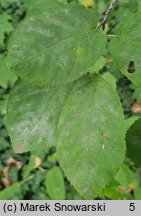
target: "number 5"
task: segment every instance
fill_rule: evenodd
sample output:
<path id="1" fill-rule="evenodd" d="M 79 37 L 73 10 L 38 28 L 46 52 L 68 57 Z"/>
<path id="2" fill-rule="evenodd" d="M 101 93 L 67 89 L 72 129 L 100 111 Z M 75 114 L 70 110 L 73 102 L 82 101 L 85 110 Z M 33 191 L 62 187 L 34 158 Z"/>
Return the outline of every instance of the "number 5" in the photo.
<path id="1" fill-rule="evenodd" d="M 129 210 L 131 211 L 135 211 L 135 203 L 130 203 Z"/>

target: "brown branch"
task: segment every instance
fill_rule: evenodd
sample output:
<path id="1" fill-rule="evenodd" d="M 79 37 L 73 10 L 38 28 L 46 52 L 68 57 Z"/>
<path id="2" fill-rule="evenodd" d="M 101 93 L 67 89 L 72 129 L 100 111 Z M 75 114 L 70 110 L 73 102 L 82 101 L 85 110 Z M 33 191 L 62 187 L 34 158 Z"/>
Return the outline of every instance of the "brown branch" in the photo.
<path id="1" fill-rule="evenodd" d="M 101 22 L 99 23 L 98 28 L 101 28 L 101 26 L 104 31 L 105 27 L 107 20 L 109 16 L 109 15 L 114 7 L 117 1 L 118 0 L 112 0 L 112 2 L 111 3 L 107 9 Z"/>

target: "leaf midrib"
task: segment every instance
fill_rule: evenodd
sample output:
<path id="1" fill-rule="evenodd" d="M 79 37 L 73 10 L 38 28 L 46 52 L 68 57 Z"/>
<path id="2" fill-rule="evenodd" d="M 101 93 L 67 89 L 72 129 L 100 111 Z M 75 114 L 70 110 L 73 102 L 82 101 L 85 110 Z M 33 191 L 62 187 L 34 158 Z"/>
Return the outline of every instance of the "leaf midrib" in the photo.
<path id="1" fill-rule="evenodd" d="M 77 38 L 77 37 L 86 33 L 95 32 L 97 29 L 98 31 L 97 26 L 95 29 L 91 29 L 86 31 L 82 31 L 81 33 L 74 35 L 73 33 L 72 36 L 69 37 L 57 42 L 54 44 L 52 44 L 52 45 L 45 48 L 40 51 L 37 52 L 31 55 L 23 57 L 22 59 L 21 57 L 21 61 L 19 61 L 16 63 L 10 66 L 11 68 L 14 67 L 19 64 L 23 62 L 23 60 L 29 59 L 40 54 L 41 53 L 45 52 L 50 48 L 52 48 L 61 44 L 65 43 L 67 41 L 71 40 L 73 38 Z"/>

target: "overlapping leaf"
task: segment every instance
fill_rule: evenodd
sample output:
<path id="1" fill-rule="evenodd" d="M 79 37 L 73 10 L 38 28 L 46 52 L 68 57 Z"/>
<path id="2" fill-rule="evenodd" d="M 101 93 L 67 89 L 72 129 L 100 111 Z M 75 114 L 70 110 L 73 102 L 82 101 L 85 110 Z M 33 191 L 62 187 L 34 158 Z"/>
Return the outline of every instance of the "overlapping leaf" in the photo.
<path id="1" fill-rule="evenodd" d="M 51 169 L 51 170 L 47 172 L 46 177 L 45 186 L 46 184 L 46 190 L 49 196 L 54 200 L 60 200 L 60 199 L 64 200 L 65 198 L 65 187 L 63 174 L 60 169 L 60 168 L 56 166 Z"/>
<path id="2" fill-rule="evenodd" d="M 9 64 L 16 73 L 29 82 L 39 85 L 55 86 L 64 84 L 78 78 L 86 73 L 88 68 L 94 65 L 96 61 L 100 58 L 105 49 L 105 36 L 102 31 L 96 28 L 97 24 L 95 11 L 91 11 L 84 9 L 79 6 L 73 5 L 75 6 L 68 6 L 60 8 L 56 8 L 43 13 L 39 16 L 33 17 L 22 23 L 15 31 L 9 43 Z"/>
<path id="3" fill-rule="evenodd" d="M 112 86 L 111 86 L 103 79 L 96 75 L 92 76 L 84 76 L 75 86 L 66 102 L 60 117 L 57 133 L 58 135 L 57 141 L 58 141 L 57 145 L 60 163 L 66 175 L 75 188 L 87 199 L 92 199 L 104 188 L 115 175 L 119 168 L 124 158 L 125 150 L 124 135 L 125 137 L 125 122 L 122 111 L 118 96 Z"/>
<path id="4" fill-rule="evenodd" d="M 0 200 L 7 200 L 11 197 L 17 192 L 21 190 L 20 189 L 22 182 L 15 182 L 14 184 L 10 185 L 10 186 L 5 188 L 4 190 L 0 191 Z"/>
<path id="5" fill-rule="evenodd" d="M 13 146 L 15 152 L 21 153 L 24 152 L 39 149 L 49 148 L 54 140 L 55 133 L 58 120 L 61 111 L 65 101 L 70 91 L 73 86 L 73 83 L 70 84 L 61 88 L 48 88 L 34 87 L 30 85 L 25 81 L 19 80 L 16 84 L 12 91 L 10 95 L 8 108 L 7 113 L 7 125 Z"/>
<path id="6" fill-rule="evenodd" d="M 103 79 L 96 75 L 86 75 L 75 84 L 74 82 L 60 88 L 58 87 L 46 88 L 31 86 L 26 82 L 19 80 L 15 86 L 10 96 L 7 115 L 7 125 L 14 149 L 17 152 L 23 152 L 38 149 L 48 148 L 53 144 L 54 140 L 57 142 L 57 146 L 59 158 L 64 171 L 68 178 L 77 190 L 86 198 L 93 198 L 99 193 L 117 172 L 123 160 L 125 152 L 124 137 L 126 127 L 119 100 L 113 88 Z M 57 130 L 57 138 L 56 135 L 56 128 Z"/>
<path id="7" fill-rule="evenodd" d="M 137 13 L 133 16 L 129 16 L 123 19 L 118 25 L 115 30 L 113 35 L 111 35 L 112 37 L 110 44 L 110 50 L 113 57 L 114 61 L 117 66 L 117 68 L 121 70 L 123 74 L 127 76 L 130 80 L 138 86 L 140 86 L 141 84 L 141 72 L 140 74 L 141 68 L 141 59 L 140 61 L 141 53 L 141 13 Z M 129 71 L 130 62 L 134 62 L 134 70 Z"/>
<path id="8" fill-rule="evenodd" d="M 129 168 L 127 165 L 123 164 L 116 176 L 115 179 L 115 180 L 127 190 L 130 189 L 128 190 L 132 190 L 136 188 L 139 182 L 138 178 L 137 177 L 134 172 L 130 169 Z"/>

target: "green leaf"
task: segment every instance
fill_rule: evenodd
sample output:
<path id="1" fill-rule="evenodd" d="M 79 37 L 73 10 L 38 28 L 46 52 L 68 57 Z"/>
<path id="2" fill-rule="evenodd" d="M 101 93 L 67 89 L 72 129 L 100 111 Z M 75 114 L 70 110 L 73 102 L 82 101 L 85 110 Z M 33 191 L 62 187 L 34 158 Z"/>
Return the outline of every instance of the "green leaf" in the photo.
<path id="1" fill-rule="evenodd" d="M 46 186 L 46 190 L 49 196 L 54 200 L 64 200 L 65 198 L 65 191 L 64 178 L 62 173 L 59 167 L 56 166 L 54 167 L 50 170 L 47 172 L 45 184 Z"/>
<path id="2" fill-rule="evenodd" d="M 93 75 L 91 76 L 84 76 L 75 86 L 66 102 L 60 117 L 59 123 L 57 131 L 58 137 L 57 147 L 59 154 L 59 159 L 65 174 L 75 188 L 87 199 L 94 199 L 116 174 L 124 158 L 125 152 L 125 143 L 124 139 L 125 135 L 125 122 L 120 102 L 116 92 L 104 79 L 97 75 Z"/>
<path id="3" fill-rule="evenodd" d="M 14 166 L 10 168 L 8 172 L 8 179 L 9 179 L 11 183 L 13 183 L 17 181 L 18 181 L 18 172 L 17 167 Z"/>
<path id="4" fill-rule="evenodd" d="M 13 146 L 15 152 L 20 153 L 28 151 L 33 151 L 38 149 L 42 150 L 49 148 L 53 144 L 55 137 L 54 137 L 59 117 L 63 106 L 74 84 L 75 83 L 71 83 L 65 86 L 61 87 L 47 88 L 31 86 L 26 81 L 18 80 L 10 95 L 8 104 L 7 117 L 7 126 L 11 139 Z"/>
<path id="5" fill-rule="evenodd" d="M 102 75 L 102 77 L 113 87 L 116 91 L 117 86 L 116 82 L 116 78 L 109 72 L 107 72 Z"/>
<path id="6" fill-rule="evenodd" d="M 105 59 L 102 55 L 92 67 L 90 67 L 88 71 L 91 73 L 98 73 L 100 69 L 101 70 L 103 68 L 106 63 Z"/>
<path id="7" fill-rule="evenodd" d="M 100 195 L 100 197 L 102 197 L 114 200 L 129 200 L 133 199 L 132 195 L 131 195 L 130 191 L 126 191 L 117 181 L 113 180 L 112 180 L 109 185 L 106 186 Z"/>
<path id="8" fill-rule="evenodd" d="M 7 200 L 17 192 L 19 191 L 21 186 L 21 182 L 17 182 L 13 184 L 6 188 L 1 191 L 0 192 L 0 200 Z"/>
<path id="9" fill-rule="evenodd" d="M 2 58 L 1 60 L 0 58 L 0 86 L 3 86 L 1 87 L 6 88 L 8 84 L 8 82 L 14 82 L 16 80 L 16 76 L 15 74 L 11 72 L 7 66 L 5 59 L 6 58 Z"/>
<path id="10" fill-rule="evenodd" d="M 133 16 L 124 17 L 124 19 L 118 25 L 115 30 L 113 35 L 111 35 L 112 37 L 110 44 L 110 50 L 116 65 L 119 70 L 132 81 L 135 85 L 140 86 L 141 82 L 141 72 L 140 74 L 141 68 L 141 60 L 140 62 L 141 51 L 140 46 L 141 48 L 141 36 L 140 38 L 141 33 L 141 29 L 140 25 L 141 19 L 141 13 L 137 13 Z M 135 65 L 135 71 L 128 71 L 130 65 L 131 60 Z"/>
<path id="11" fill-rule="evenodd" d="M 0 114 L 3 116 L 5 116 L 7 110 L 7 106 L 9 94 L 5 94 L 3 98 L 4 99 L 0 101 Z"/>
<path id="12" fill-rule="evenodd" d="M 134 122 L 140 118 L 140 116 L 132 116 L 126 119 L 127 129 L 128 130 Z"/>
<path id="13" fill-rule="evenodd" d="M 141 200 L 141 187 L 137 187 L 134 191 L 134 199 L 137 200 Z"/>
<path id="14" fill-rule="evenodd" d="M 141 166 L 141 118 L 139 119 L 133 123 L 127 132 L 126 136 L 127 150 L 127 155 L 137 166 Z"/>
<path id="15" fill-rule="evenodd" d="M 1 137 L 0 138 L 0 151 L 2 151 L 7 150 L 5 149 L 9 147 L 9 143 L 5 138 Z"/>
<path id="16" fill-rule="evenodd" d="M 2 45 L 4 41 L 4 33 L 9 32 L 10 32 L 14 29 L 13 28 L 11 24 L 8 20 L 10 19 L 10 16 L 5 14 L 0 14 L 0 44 Z"/>
<path id="17" fill-rule="evenodd" d="M 35 168 L 35 163 L 36 155 L 31 155 L 28 165 L 25 167 L 22 177 L 23 176 L 24 179 L 26 179 L 29 175 L 31 171 Z"/>
<path id="18" fill-rule="evenodd" d="M 15 31 L 9 42 L 9 54 L 8 61 L 13 70 L 24 79 L 34 84 L 52 86 L 58 86 L 66 83 L 78 78 L 87 73 L 87 69 L 95 64 L 101 56 L 105 49 L 106 38 L 102 30 L 96 28 L 97 24 L 95 11 L 84 9 L 77 5 L 73 5 L 60 8 L 56 8 L 43 13 L 39 16 L 32 17 L 19 25 Z"/>
<path id="19" fill-rule="evenodd" d="M 111 181 L 109 185 L 106 186 L 100 194 L 100 197 L 105 197 L 113 200 L 114 199 L 118 200 L 119 199 L 121 198 L 121 195 L 119 191 L 119 183 L 114 180 L 112 181 Z"/>
<path id="20" fill-rule="evenodd" d="M 24 4 L 26 8 L 27 14 L 30 16 L 37 15 L 42 12 L 51 8 L 57 7 L 61 6 L 61 5 L 58 0 L 42 0 L 38 1 L 32 0 L 24 0 Z"/>
<path id="21" fill-rule="evenodd" d="M 133 172 L 127 165 L 123 164 L 116 176 L 115 179 L 118 183 L 119 182 L 120 185 L 124 186 L 126 190 L 128 189 L 132 189 L 132 190 L 137 187 L 138 183 L 139 183 L 137 179 L 137 177 Z"/>

